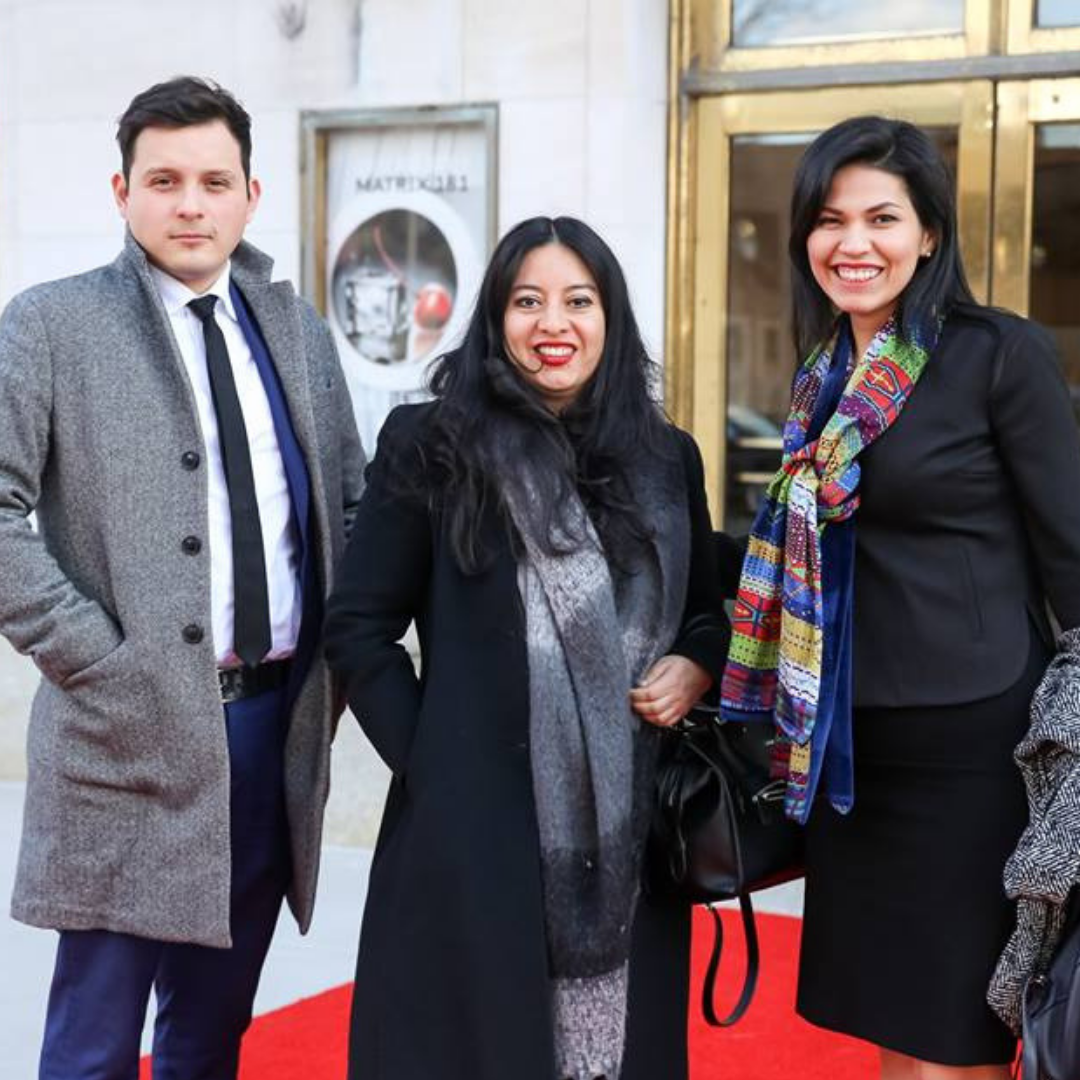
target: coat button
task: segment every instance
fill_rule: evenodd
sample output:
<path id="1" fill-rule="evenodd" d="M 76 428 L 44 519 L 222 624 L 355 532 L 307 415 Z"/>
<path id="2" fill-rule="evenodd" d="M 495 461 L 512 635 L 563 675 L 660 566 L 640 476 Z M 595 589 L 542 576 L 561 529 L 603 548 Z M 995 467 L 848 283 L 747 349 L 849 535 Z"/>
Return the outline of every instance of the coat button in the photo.
<path id="1" fill-rule="evenodd" d="M 198 644 L 202 642 L 204 637 L 204 632 L 202 627 L 197 624 L 193 623 L 185 626 L 182 631 L 182 637 L 185 643 L 192 645 Z"/>
<path id="2" fill-rule="evenodd" d="M 193 451 L 185 451 L 181 457 L 181 463 L 183 468 L 188 471 L 193 471 L 198 468 L 201 460 L 200 453 Z"/>
<path id="3" fill-rule="evenodd" d="M 182 551 L 189 556 L 198 555 L 202 548 L 202 542 L 198 536 L 190 535 L 183 538 L 181 545 Z"/>

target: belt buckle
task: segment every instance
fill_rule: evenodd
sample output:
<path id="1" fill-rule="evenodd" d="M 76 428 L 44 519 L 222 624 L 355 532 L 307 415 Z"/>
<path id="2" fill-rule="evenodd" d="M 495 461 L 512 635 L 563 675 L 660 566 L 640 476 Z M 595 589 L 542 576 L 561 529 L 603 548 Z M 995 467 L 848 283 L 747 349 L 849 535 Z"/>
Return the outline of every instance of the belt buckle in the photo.
<path id="1" fill-rule="evenodd" d="M 245 670 L 241 667 L 236 668 L 218 669 L 218 677 L 221 700 L 223 704 L 228 704 L 241 699 L 245 694 Z"/>

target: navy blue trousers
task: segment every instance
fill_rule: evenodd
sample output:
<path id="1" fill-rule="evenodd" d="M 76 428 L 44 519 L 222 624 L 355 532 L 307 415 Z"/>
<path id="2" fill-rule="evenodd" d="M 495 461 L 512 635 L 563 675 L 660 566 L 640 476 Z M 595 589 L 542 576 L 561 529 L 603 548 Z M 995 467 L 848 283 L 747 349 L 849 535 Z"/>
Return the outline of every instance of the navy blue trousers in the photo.
<path id="1" fill-rule="evenodd" d="M 231 949 L 162 942 L 104 930 L 61 931 L 46 1019 L 39 1080 L 137 1080 L 140 1037 L 152 986 L 158 1001 L 153 1044 L 153 1080 L 235 1080 L 241 1037 L 250 1023 L 256 986 L 291 874 L 283 790 L 283 746 L 287 726 L 284 690 L 240 700 L 224 707 L 231 771 Z"/>

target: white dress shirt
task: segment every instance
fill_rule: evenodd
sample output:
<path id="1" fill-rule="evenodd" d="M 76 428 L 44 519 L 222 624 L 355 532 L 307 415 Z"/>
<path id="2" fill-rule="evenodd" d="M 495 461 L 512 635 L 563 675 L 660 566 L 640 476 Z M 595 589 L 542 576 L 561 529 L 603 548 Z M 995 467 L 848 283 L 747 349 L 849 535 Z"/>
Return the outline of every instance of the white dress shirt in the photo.
<path id="1" fill-rule="evenodd" d="M 205 294 L 219 297 L 213 314 L 225 340 L 248 437 L 262 533 L 267 576 L 272 642 L 268 660 L 285 658 L 295 650 L 301 614 L 299 552 L 287 479 L 269 402 L 254 359 L 241 330 L 229 290 L 230 270 L 229 265 Z M 204 444 L 209 493 L 208 520 L 213 642 L 219 667 L 233 667 L 241 664 L 234 651 L 234 589 L 230 505 L 206 359 L 202 322 L 186 305 L 200 294 L 153 266 L 151 272 L 166 311 L 194 393 Z"/>

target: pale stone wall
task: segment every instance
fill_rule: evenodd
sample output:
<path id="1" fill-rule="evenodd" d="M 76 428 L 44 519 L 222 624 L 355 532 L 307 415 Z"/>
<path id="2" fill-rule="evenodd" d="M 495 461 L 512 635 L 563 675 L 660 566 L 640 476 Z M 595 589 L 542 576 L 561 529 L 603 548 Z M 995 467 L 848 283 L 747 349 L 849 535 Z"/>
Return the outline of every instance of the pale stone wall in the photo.
<path id="1" fill-rule="evenodd" d="M 499 104 L 499 229 L 537 213 L 571 213 L 587 219 L 605 235 L 623 261 L 644 334 L 658 349 L 663 327 L 664 212 L 667 4 L 660 0 L 381 0 L 292 0 L 307 13 L 303 32 L 289 40 L 275 20 L 286 0 L 187 0 L 182 4 L 135 0 L 0 0 L 0 303 L 28 285 L 89 268 L 113 259 L 122 237 L 108 182 L 118 165 L 114 121 L 133 95 L 153 82 L 184 72 L 209 75 L 236 92 L 254 116 L 254 168 L 264 183 L 264 198 L 248 237 L 277 258 L 277 276 L 299 279 L 299 112 L 306 109 L 490 102 Z M 344 843 L 373 844 L 387 775 L 350 717 L 345 717 L 335 746 L 334 785 L 328 817 L 328 839 Z M 25 773 L 25 722 L 36 675 L 33 665 L 0 642 L 0 779 L 20 779 Z"/>

